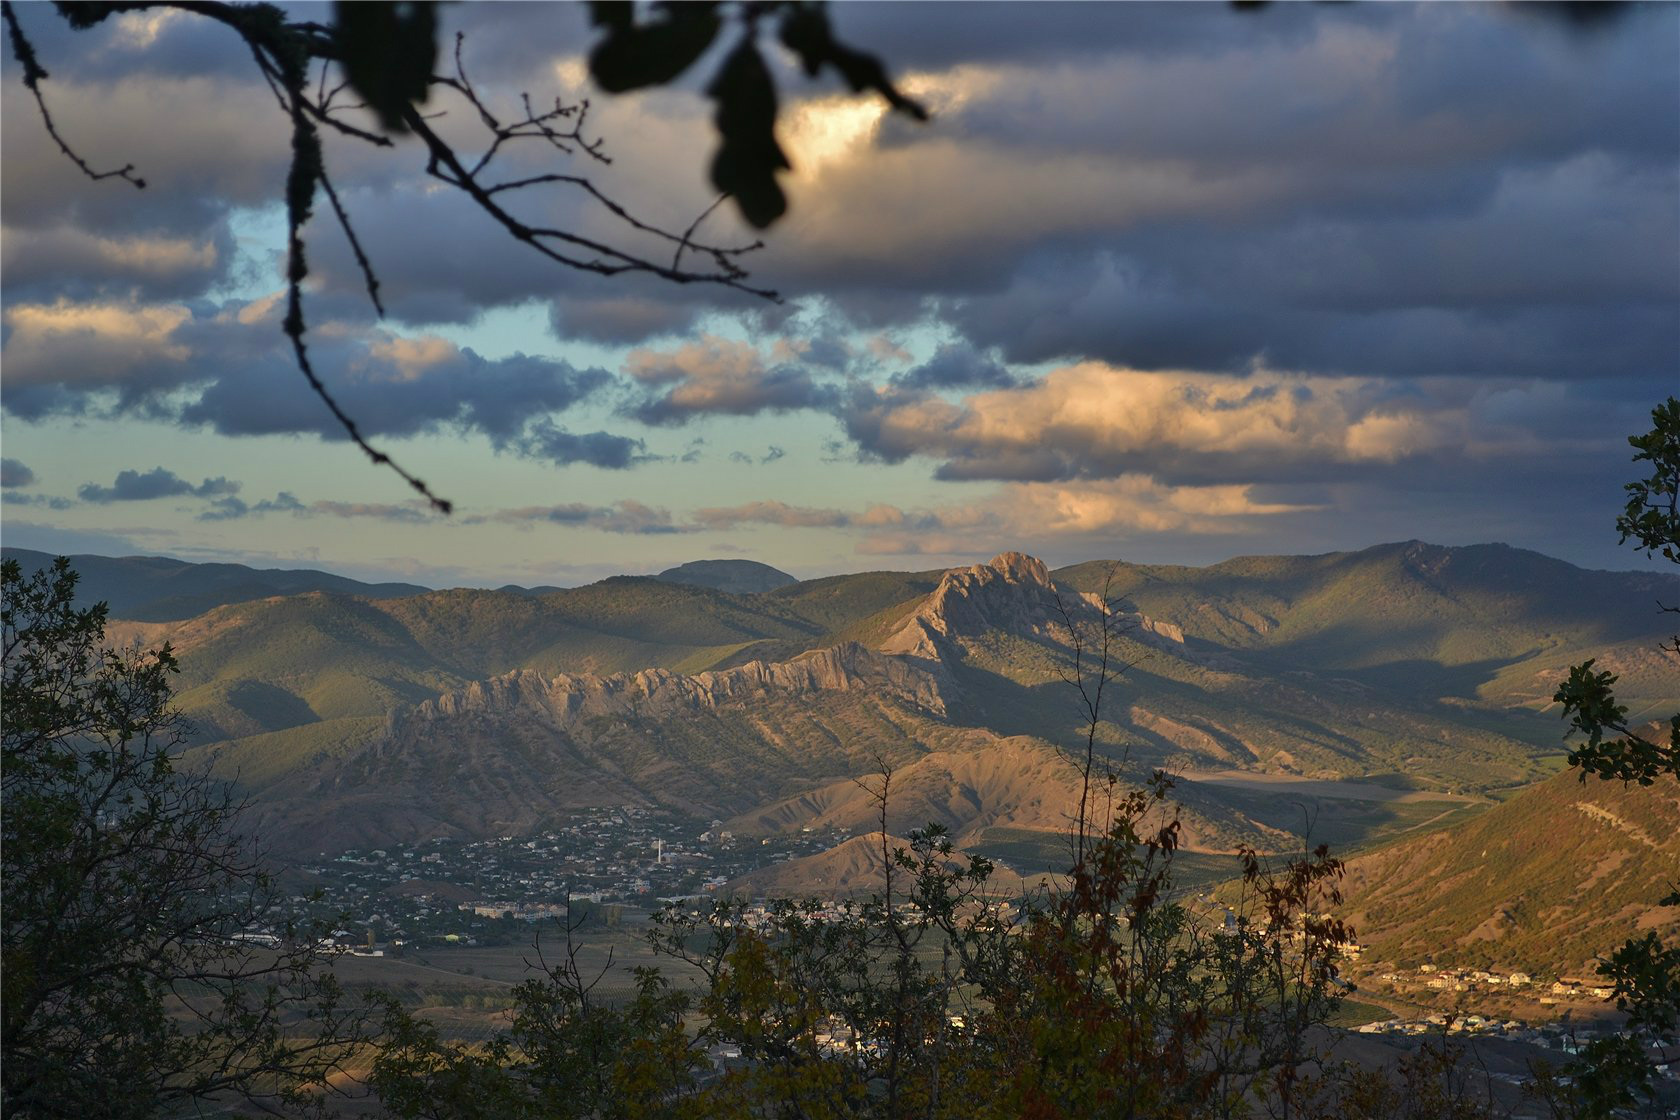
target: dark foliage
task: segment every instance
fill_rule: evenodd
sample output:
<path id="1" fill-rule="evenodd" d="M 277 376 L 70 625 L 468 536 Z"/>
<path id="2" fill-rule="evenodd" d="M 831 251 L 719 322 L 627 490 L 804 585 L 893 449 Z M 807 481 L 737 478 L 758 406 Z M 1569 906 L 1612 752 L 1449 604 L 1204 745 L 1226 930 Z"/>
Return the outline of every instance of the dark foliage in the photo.
<path id="1" fill-rule="evenodd" d="M 250 926 L 275 922 L 274 895 L 250 851 L 230 829 L 240 804 L 204 773 L 177 771 L 170 755 L 184 728 L 169 704 L 174 659 L 167 647 L 149 654 L 104 648 L 105 606 L 74 609 L 75 574 L 63 559 L 25 580 L 15 560 L 4 560 L 0 624 L 4 637 L 3 820 L 0 853 L 5 895 L 1 926 L 0 1091 L 7 1116 L 143 1117 L 186 1102 L 238 1097 L 288 1100 L 329 1072 L 355 1032 L 356 1016 L 341 1011 L 332 978 L 317 973 L 313 939 L 299 929 L 289 944 L 261 945 L 239 938 Z"/>

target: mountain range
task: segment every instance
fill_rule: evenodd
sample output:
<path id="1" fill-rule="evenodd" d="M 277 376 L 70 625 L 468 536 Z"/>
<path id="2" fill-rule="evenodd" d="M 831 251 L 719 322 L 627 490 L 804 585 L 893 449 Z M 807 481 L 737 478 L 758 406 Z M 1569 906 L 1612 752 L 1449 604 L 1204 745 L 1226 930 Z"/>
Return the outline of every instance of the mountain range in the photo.
<path id="1" fill-rule="evenodd" d="M 1092 686 L 1108 603 L 1108 662 L 1125 672 L 1106 689 L 1092 741 L 1097 769 L 1133 782 L 1156 766 L 1176 773 L 1187 857 L 1217 869 L 1239 845 L 1284 852 L 1321 839 L 1355 853 L 1349 896 L 1403 954 L 1437 905 L 1464 916 L 1463 946 L 1532 945 L 1521 875 L 1557 907 L 1564 888 L 1512 855 L 1511 873 L 1480 881 L 1452 861 L 1501 837 L 1543 837 L 1552 819 L 1568 820 L 1606 877 L 1644 875 L 1646 853 L 1632 830 L 1591 826 L 1624 819 L 1648 837 L 1680 834 L 1680 810 L 1673 802 L 1560 809 L 1562 724 L 1546 707 L 1568 665 L 1591 657 L 1621 676 L 1617 693 L 1638 718 L 1680 705 L 1676 658 L 1659 650 L 1673 580 L 1650 574 L 1588 571 L 1504 545 L 1448 548 L 1409 542 L 1307 557 L 1246 557 L 1203 568 L 1102 562 L 1055 570 L 1018 552 L 952 571 L 861 573 L 800 582 L 751 561 L 698 561 L 651 578 L 617 577 L 581 588 L 429 591 L 310 573 L 79 557 L 85 593 L 113 601 L 113 640 L 173 644 L 181 661 L 178 700 L 197 727 L 190 748 L 252 794 L 260 839 L 283 858 L 451 835 L 479 837 L 537 830 L 591 805 L 655 805 L 725 822 L 743 836 L 816 828 L 901 834 L 937 819 L 961 846 L 999 858 L 1008 876 L 1057 868 L 1080 797 L 1080 757 L 1091 727 L 1071 678 Z M 858 877 L 872 848 L 854 847 L 776 870 L 776 889 Z M 869 786 L 886 771 L 893 782 L 885 822 Z"/>

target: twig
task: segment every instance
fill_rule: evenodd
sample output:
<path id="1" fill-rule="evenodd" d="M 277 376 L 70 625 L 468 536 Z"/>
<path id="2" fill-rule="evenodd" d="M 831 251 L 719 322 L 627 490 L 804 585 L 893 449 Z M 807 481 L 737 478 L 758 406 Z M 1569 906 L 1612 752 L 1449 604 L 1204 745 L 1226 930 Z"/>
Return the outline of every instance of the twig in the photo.
<path id="1" fill-rule="evenodd" d="M 117 178 L 130 183 L 138 189 L 145 189 L 146 181 L 134 174 L 135 167 L 131 162 L 120 168 L 101 172 L 94 170 L 64 139 L 58 130 L 40 88 L 40 82 L 50 76 L 40 64 L 33 48 L 17 21 L 11 0 L 3 0 L 0 4 L 0 13 L 6 24 L 14 56 L 23 67 L 22 81 L 32 94 L 45 129 L 63 154 L 91 180 L 96 181 Z"/>

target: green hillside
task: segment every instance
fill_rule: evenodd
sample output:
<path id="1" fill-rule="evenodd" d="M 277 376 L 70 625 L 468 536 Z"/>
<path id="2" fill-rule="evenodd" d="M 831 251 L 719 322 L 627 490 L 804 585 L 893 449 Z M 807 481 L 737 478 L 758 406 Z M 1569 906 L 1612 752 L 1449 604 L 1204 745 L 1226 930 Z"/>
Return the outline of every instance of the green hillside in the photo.
<path id="1" fill-rule="evenodd" d="M 1397 964 L 1432 962 L 1554 974 L 1583 973 L 1596 955 L 1645 929 L 1680 929 L 1680 908 L 1658 908 L 1654 904 L 1680 877 L 1680 791 L 1672 781 L 1650 788 L 1580 778 L 1569 770 L 1461 824 L 1382 848 L 1349 861 L 1344 891 L 1352 921 L 1372 960 Z"/>
<path id="2" fill-rule="evenodd" d="M 938 585 L 942 572 L 935 570 L 915 573 L 871 572 L 820 578 L 778 589 L 769 597 L 782 601 L 801 616 L 837 635 L 886 610 L 917 600 L 933 591 Z"/>
<path id="3" fill-rule="evenodd" d="M 181 656 L 178 702 L 198 726 L 197 742 L 284 731 L 320 719 L 378 716 L 472 681 L 524 667 L 551 673 L 607 673 L 659 666 L 690 672 L 743 660 L 742 654 L 764 645 L 796 653 L 821 643 L 822 630 L 780 603 L 647 579 L 617 578 L 587 587 L 532 596 L 497 591 L 453 590 L 379 601 L 319 592 L 221 607 L 193 620 L 145 630 L 146 642 L 172 641 Z"/>

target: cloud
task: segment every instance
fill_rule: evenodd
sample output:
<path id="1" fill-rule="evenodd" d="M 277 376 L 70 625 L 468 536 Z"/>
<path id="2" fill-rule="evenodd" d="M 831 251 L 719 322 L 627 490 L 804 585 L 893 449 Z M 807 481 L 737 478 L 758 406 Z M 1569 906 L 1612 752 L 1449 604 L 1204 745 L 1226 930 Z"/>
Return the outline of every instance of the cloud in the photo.
<path id="1" fill-rule="evenodd" d="M 9 458 L 0 458 L 0 488 L 18 488 L 32 486 L 36 480 L 34 472 L 26 465 L 17 459 Z"/>
<path id="2" fill-rule="evenodd" d="M 423 523 L 436 520 L 436 516 L 423 501 L 399 504 L 350 502 L 325 500 L 310 503 L 308 512 L 348 519 L 368 519 L 408 523 Z"/>
<path id="3" fill-rule="evenodd" d="M 609 506 L 592 506 L 580 502 L 550 506 L 532 506 L 501 510 L 490 514 L 470 515 L 462 519 L 462 524 L 481 524 L 489 522 L 526 525 L 546 523 L 569 527 L 588 528 L 610 533 L 638 535 L 659 535 L 692 532 L 694 528 L 675 524 L 670 511 L 629 500 L 624 500 Z"/>
<path id="4" fill-rule="evenodd" d="M 11 414 L 34 421 L 56 415 L 133 414 L 211 429 L 224 435 L 315 434 L 328 439 L 345 438 L 336 420 L 303 385 L 278 327 L 280 308 L 276 297 L 220 305 L 78 303 L 63 298 L 49 304 L 11 304 L 6 310 L 4 404 Z M 493 446 L 560 462 L 586 461 L 628 466 L 639 447 L 635 441 L 600 433 L 575 438 L 554 426 L 548 415 L 570 409 L 607 389 L 616 380 L 607 371 L 519 353 L 492 360 L 432 334 L 410 336 L 331 319 L 318 322 L 310 335 L 311 357 L 336 399 L 367 436 L 410 436 L 449 428 L 485 435 Z"/>
<path id="5" fill-rule="evenodd" d="M 1319 505 L 1261 494 L 1256 486 L 1241 484 L 1175 486 L 1139 473 L 1116 478 L 1062 483 L 1012 483 L 970 501 L 910 510 L 882 502 L 857 510 L 792 505 L 774 500 L 761 500 L 736 506 L 696 509 L 690 517 L 695 526 L 714 532 L 749 526 L 856 531 L 859 551 L 870 554 L 905 554 L 954 555 L 994 547 L 997 541 L 1049 541 L 1106 537 L 1134 533 L 1244 534 L 1268 518 L 1314 512 Z"/>
<path id="6" fill-rule="evenodd" d="M 364 519 L 415 524 L 430 522 L 436 518 L 425 502 L 401 503 L 372 503 L 335 500 L 318 500 L 305 504 L 290 492 L 282 491 L 273 499 L 265 499 L 250 505 L 237 497 L 229 496 L 213 501 L 210 508 L 198 516 L 199 521 L 209 522 L 230 521 L 276 513 L 287 513 L 302 517 L 324 516 L 345 519 Z"/>
<path id="7" fill-rule="evenodd" d="M 697 340 L 666 351 L 643 348 L 632 350 L 626 357 L 624 371 L 646 391 L 625 412 L 650 425 L 677 425 L 697 416 L 709 414 L 747 415 L 831 407 L 839 398 L 835 387 L 817 381 L 803 363 L 767 366 L 755 345 L 704 333 Z M 784 346 L 783 355 L 798 359 L 799 349 Z"/>
<path id="8" fill-rule="evenodd" d="M 852 515 L 836 509 L 820 509 L 792 506 L 780 501 L 764 500 L 733 507 L 702 508 L 695 511 L 692 517 L 696 524 L 708 530 L 724 530 L 747 524 L 772 525 L 789 528 L 843 528 L 852 524 Z"/>
<path id="9" fill-rule="evenodd" d="M 855 391 L 841 417 L 862 454 L 896 463 L 914 455 L 938 459 L 937 477 L 949 480 L 1061 481 L 1145 473 L 1177 485 L 1249 482 L 1297 478 L 1326 468 L 1386 464 L 1439 451 L 1464 449 L 1471 424 L 1462 395 L 1440 388 L 1435 395 L 1401 392 L 1396 385 L 1371 379 L 1309 377 L 1263 371 L 1241 378 L 1195 373 L 1164 373 L 1119 369 L 1098 362 L 1057 368 L 1036 381 L 972 394 L 957 401 L 890 388 Z"/>
<path id="10" fill-rule="evenodd" d="M 966 388 L 1005 387 L 1015 384 L 1015 380 L 1004 366 L 994 357 L 964 341 L 942 345 L 928 361 L 894 376 L 891 381 L 894 386 L 904 389 L 921 391 Z"/>
<path id="11" fill-rule="evenodd" d="M 76 504 L 71 500 L 66 498 L 41 494 L 26 494 L 10 490 L 0 491 L 0 499 L 8 506 L 31 506 L 47 508 L 57 512 L 71 508 Z"/>
<path id="12" fill-rule="evenodd" d="M 38 229 L 8 228 L 0 231 L 0 270 L 4 271 L 9 301 L 38 301 L 67 296 L 82 300 L 133 296 L 150 301 L 194 298 L 225 276 L 234 250 L 233 237 L 223 222 L 206 236 L 198 237 L 160 233 L 106 236 L 65 224 Z"/>
<path id="13" fill-rule="evenodd" d="M 525 433 L 512 441 L 511 446 L 522 456 L 543 460 L 558 466 L 582 463 L 602 468 L 620 470 L 648 460 L 644 441 L 600 431 L 575 435 L 544 419 L 533 422 Z"/>
<path id="14" fill-rule="evenodd" d="M 207 478 L 196 487 L 162 466 L 143 473 L 132 469 L 120 471 L 110 486 L 89 483 L 79 486 L 77 493 L 81 500 L 97 504 L 106 504 L 114 502 L 145 501 L 178 496 L 190 496 L 202 498 L 220 498 L 233 495 L 240 489 L 240 484 L 221 477 Z"/>
<path id="15" fill-rule="evenodd" d="M 328 323 L 316 328 L 311 344 L 317 366 L 330 371 L 330 390 L 366 435 L 407 436 L 449 427 L 485 435 L 497 447 L 517 444 L 534 417 L 571 408 L 611 384 L 612 376 L 599 368 L 579 369 L 566 362 L 517 354 L 493 361 L 435 336 L 411 338 L 376 331 L 336 330 Z M 260 333 L 254 341 L 264 350 L 261 367 L 219 377 L 179 414 L 183 423 L 209 426 L 224 434 L 316 433 L 326 438 L 343 438 L 336 422 L 310 394 L 299 391 L 297 373 L 275 338 Z M 248 344 L 246 339 L 216 337 L 217 346 Z"/>
<path id="16" fill-rule="evenodd" d="M 273 512 L 307 513 L 310 508 L 302 503 L 291 492 L 281 491 L 272 499 L 266 499 L 250 504 L 234 496 L 223 497 L 212 502 L 211 509 L 199 515 L 197 520 L 210 522 L 235 520 L 250 516 L 259 516 Z"/>

